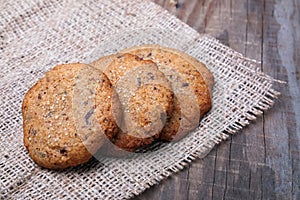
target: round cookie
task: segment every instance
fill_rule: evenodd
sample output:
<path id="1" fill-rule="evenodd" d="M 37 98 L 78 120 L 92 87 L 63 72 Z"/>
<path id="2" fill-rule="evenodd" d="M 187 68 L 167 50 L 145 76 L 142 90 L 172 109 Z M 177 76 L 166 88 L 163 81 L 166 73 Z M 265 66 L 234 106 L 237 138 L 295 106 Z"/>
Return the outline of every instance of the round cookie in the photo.
<path id="1" fill-rule="evenodd" d="M 118 131 L 118 128 L 115 121 L 120 117 L 118 111 L 120 107 L 117 97 L 109 80 L 102 72 L 88 65 L 79 64 L 72 64 L 60 65 L 47 72 L 25 95 L 22 106 L 24 137 L 24 144 L 29 153 L 30 157 L 38 164 L 46 168 L 57 169 L 61 169 L 78 165 L 87 162 L 92 156 L 103 144 L 106 138 L 112 139 Z"/>
<path id="2" fill-rule="evenodd" d="M 163 47 L 148 45 L 139 47 L 135 47 L 123 50 L 122 52 L 136 55 L 145 60 L 151 60 L 157 63 L 159 70 L 163 72 L 168 79 L 172 84 L 172 88 L 175 95 L 174 102 L 174 110 L 170 119 L 162 131 L 160 138 L 167 141 L 176 141 L 182 138 L 190 131 L 196 128 L 199 124 L 200 119 L 211 107 L 211 100 L 210 91 L 207 82 L 202 75 L 191 62 L 187 56 L 183 56 L 176 52 Z M 208 71 L 206 69 L 202 71 Z"/>
<path id="3" fill-rule="evenodd" d="M 123 110 L 123 121 L 118 123 L 121 130 L 112 141 L 117 147 L 104 147 L 100 149 L 107 155 L 119 156 L 118 147 L 127 151 L 132 151 L 150 144 L 158 137 L 166 122 L 172 112 L 173 106 L 173 93 L 171 90 L 171 85 L 162 72 L 159 71 L 155 63 L 151 61 L 145 61 L 136 56 L 128 54 L 119 54 L 103 58 L 92 63 L 96 68 L 101 68 L 111 81 L 118 93 Z M 110 65 L 107 65 L 107 58 L 109 60 L 114 56 L 115 58 Z"/>

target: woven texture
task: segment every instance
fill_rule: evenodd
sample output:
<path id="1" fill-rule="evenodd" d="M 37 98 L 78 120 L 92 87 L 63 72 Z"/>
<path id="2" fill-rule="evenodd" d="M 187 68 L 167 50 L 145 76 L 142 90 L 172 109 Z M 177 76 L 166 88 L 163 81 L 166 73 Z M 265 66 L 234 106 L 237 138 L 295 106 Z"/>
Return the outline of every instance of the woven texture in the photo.
<path id="1" fill-rule="evenodd" d="M 63 198 L 80 199 L 86 198 L 117 199 L 129 198 L 140 193 L 152 185 L 157 183 L 164 178 L 181 169 L 189 162 L 198 157 L 203 157 L 217 144 L 246 125 L 264 110 L 269 108 L 279 93 L 272 89 L 273 79 L 260 71 L 256 62 L 245 58 L 241 55 L 208 36 L 201 35 L 150 1 L 108 0 L 99 1 L 91 0 L 82 1 L 68 0 L 63 1 L 41 0 L 15 0 L 1 3 L 0 8 L 0 139 L 0 198 L 19 199 Z M 94 159 L 82 166 L 58 172 L 39 168 L 29 157 L 23 145 L 21 106 L 23 98 L 27 90 L 48 70 L 58 64 L 74 62 L 82 62 L 89 63 L 101 56 L 109 54 L 130 46 L 149 43 L 156 44 L 179 49 L 197 58 L 206 64 L 215 77 L 215 84 L 213 92 L 213 108 L 204 118 L 198 128 L 181 141 L 173 144 L 167 144 L 154 151 L 141 154 L 127 160 L 104 158 Z"/>

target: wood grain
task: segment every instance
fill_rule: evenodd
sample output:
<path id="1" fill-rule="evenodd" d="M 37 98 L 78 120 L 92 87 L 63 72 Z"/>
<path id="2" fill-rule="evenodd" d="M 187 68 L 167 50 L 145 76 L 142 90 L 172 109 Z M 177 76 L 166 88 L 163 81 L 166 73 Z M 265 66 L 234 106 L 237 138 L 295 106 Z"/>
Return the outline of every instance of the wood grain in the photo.
<path id="1" fill-rule="evenodd" d="M 275 88 L 282 93 L 280 99 L 276 101 L 274 107 L 265 113 L 254 122 L 226 141 L 217 146 L 203 159 L 195 161 L 182 171 L 165 180 L 136 197 L 134 199 L 161 199 L 165 200 L 172 199 L 300 199 L 300 79 L 300 2 L 296 0 L 283 1 L 267 0 L 258 1 L 254 0 L 224 0 L 220 1 L 214 0 L 180 0 L 175 4 L 168 0 L 152 0 L 157 3 L 201 33 L 207 33 L 219 39 L 223 43 L 250 58 L 261 61 L 261 69 L 273 77 L 287 82 L 287 84 L 276 84 Z"/>

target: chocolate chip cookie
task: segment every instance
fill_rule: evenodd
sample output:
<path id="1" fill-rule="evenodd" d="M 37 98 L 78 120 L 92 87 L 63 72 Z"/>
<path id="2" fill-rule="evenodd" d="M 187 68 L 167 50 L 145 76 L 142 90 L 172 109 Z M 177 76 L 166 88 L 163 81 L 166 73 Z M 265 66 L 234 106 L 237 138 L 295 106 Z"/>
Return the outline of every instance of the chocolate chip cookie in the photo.
<path id="1" fill-rule="evenodd" d="M 154 62 L 142 60 L 138 57 L 130 54 L 120 54 L 107 57 L 109 61 L 114 56 L 113 60 L 108 66 L 105 58 L 91 63 L 97 68 L 101 68 L 108 77 L 118 93 L 123 110 L 123 121 L 118 123 L 121 130 L 112 141 L 116 146 L 127 151 L 133 151 L 144 146 L 151 144 L 155 139 L 159 137 L 161 131 L 172 112 L 173 106 L 173 93 L 171 89 L 171 85 L 163 73 L 158 70 L 157 66 Z M 105 69 L 102 68 L 106 65 Z"/>
<path id="2" fill-rule="evenodd" d="M 145 60 L 151 60 L 157 64 L 159 70 L 163 72 L 168 79 L 172 84 L 172 89 L 175 95 L 174 102 L 174 110 L 170 119 L 162 131 L 161 135 L 161 139 L 168 141 L 176 141 L 182 138 L 190 131 L 195 129 L 199 124 L 201 118 L 211 107 L 212 102 L 211 101 L 210 87 L 213 81 L 208 75 L 203 76 L 201 72 L 211 75 L 209 71 L 205 68 L 204 70 L 204 64 L 197 63 L 187 55 L 178 53 L 177 51 L 167 48 L 154 45 L 145 45 L 123 50 L 122 53 L 128 53 L 136 55 Z"/>
<path id="3" fill-rule="evenodd" d="M 110 139 L 114 137 L 118 131 L 116 122 L 120 116 L 118 112 L 120 107 L 117 97 L 109 80 L 104 73 L 88 65 L 79 64 L 72 64 L 60 65 L 47 72 L 25 95 L 22 106 L 24 137 L 24 144 L 29 153 L 30 157 L 42 167 L 54 169 L 61 169 L 81 164 L 87 162 L 92 156 L 102 145 L 106 138 Z"/>

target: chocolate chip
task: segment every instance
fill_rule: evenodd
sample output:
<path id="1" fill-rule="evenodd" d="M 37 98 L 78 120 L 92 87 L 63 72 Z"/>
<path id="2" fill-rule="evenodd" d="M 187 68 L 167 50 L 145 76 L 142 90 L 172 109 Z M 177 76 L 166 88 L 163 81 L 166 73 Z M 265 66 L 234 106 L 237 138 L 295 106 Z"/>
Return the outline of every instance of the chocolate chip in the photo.
<path id="1" fill-rule="evenodd" d="M 34 135 L 32 136 L 36 136 L 37 132 L 36 130 L 31 127 L 29 130 L 29 134 Z"/>
<path id="2" fill-rule="evenodd" d="M 153 79 L 154 81 L 154 77 L 153 73 L 149 72 L 148 75 L 152 81 Z"/>
<path id="3" fill-rule="evenodd" d="M 41 94 L 38 94 L 38 99 L 41 99 L 42 98 Z"/>
<path id="4" fill-rule="evenodd" d="M 153 89 L 156 90 L 158 89 L 154 86 Z"/>
<path id="5" fill-rule="evenodd" d="M 189 86 L 189 83 L 184 83 L 183 82 L 182 87 L 186 87 Z"/>
<path id="6" fill-rule="evenodd" d="M 151 51 L 147 56 L 147 57 L 151 57 L 152 55 Z"/>
<path id="7" fill-rule="evenodd" d="M 137 84 L 139 88 L 141 85 L 141 78 L 139 76 L 137 79 Z"/>
<path id="8" fill-rule="evenodd" d="M 121 58 L 125 56 L 123 55 L 118 55 L 117 58 Z"/>
<path id="9" fill-rule="evenodd" d="M 90 125 L 90 124 L 89 120 L 93 113 L 95 108 L 93 107 L 85 116 L 85 121 L 86 125 Z"/>
<path id="10" fill-rule="evenodd" d="M 59 150 L 60 154 L 62 154 L 62 155 L 66 156 L 68 151 L 67 151 L 65 147 L 64 148 Z"/>

